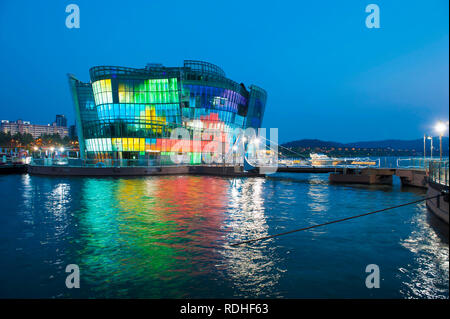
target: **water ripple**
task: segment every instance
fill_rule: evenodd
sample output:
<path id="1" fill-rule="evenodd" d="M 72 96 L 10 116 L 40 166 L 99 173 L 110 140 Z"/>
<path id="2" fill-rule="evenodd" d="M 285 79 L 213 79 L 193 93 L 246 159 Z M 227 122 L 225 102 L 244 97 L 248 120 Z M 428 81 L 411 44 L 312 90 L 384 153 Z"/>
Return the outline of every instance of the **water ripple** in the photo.
<path id="1" fill-rule="evenodd" d="M 241 179 L 194 176 L 175 176 L 132 178 L 52 178 L 24 175 L 0 176 L 0 186 L 6 199 L 0 219 L 0 252 L 3 258 L 0 276 L 0 297 L 45 297 L 184 298 L 237 297 L 300 298 L 449 298 L 448 242 L 436 228 L 423 204 L 286 236 L 232 248 L 231 243 L 261 237 L 410 201 L 424 195 L 419 191 L 405 191 L 398 186 L 357 186 L 329 185 L 325 174 L 277 174 L 268 178 L 245 178 Z M 383 271 L 383 287 L 376 291 L 365 288 L 365 265 L 376 262 Z M 72 263 L 80 265 L 82 289 L 70 290 L 64 288 L 65 266 Z"/>

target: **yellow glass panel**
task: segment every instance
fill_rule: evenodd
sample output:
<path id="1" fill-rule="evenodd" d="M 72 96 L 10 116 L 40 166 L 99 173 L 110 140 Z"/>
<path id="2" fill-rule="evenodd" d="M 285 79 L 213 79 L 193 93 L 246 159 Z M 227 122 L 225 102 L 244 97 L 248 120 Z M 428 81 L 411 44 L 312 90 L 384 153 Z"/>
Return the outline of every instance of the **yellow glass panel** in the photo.
<path id="1" fill-rule="evenodd" d="M 119 103 L 124 103 L 125 101 L 125 92 L 120 92 L 120 90 L 118 94 L 119 96 Z"/>
<path id="2" fill-rule="evenodd" d="M 104 80 L 105 90 L 110 92 L 111 90 L 112 92 L 111 85 L 111 79 L 106 79 Z"/>
<path id="3" fill-rule="evenodd" d="M 133 151 L 133 144 L 134 140 L 133 142 L 134 139 L 132 138 L 127 138 L 128 142 L 128 149 L 129 151 Z"/>

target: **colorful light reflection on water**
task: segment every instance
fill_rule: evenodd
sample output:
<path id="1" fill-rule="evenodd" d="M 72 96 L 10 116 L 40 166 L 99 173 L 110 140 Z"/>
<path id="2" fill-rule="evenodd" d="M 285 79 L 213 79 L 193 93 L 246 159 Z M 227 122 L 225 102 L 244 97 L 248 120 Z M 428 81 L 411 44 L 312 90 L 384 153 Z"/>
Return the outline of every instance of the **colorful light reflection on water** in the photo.
<path id="1" fill-rule="evenodd" d="M 0 280 L 0 297 L 126 297 L 149 298 L 251 297 L 388 298 L 448 298 L 448 235 L 441 234 L 442 228 L 426 211 L 423 203 L 395 211 L 243 246 L 230 247 L 230 243 L 263 236 L 409 201 L 424 195 L 422 191 L 395 186 L 335 186 L 327 184 L 327 175 L 312 175 L 278 174 L 270 178 L 233 179 L 195 176 L 178 176 L 131 178 L 52 178 L 23 175 L 0 176 L 4 210 L 0 217 L 0 251 L 2 258 Z M 371 263 L 379 264 L 382 276 L 381 288 L 369 290 L 365 286 L 365 266 Z M 81 288 L 68 290 L 64 285 L 66 264 L 79 264 L 81 272 Z"/>

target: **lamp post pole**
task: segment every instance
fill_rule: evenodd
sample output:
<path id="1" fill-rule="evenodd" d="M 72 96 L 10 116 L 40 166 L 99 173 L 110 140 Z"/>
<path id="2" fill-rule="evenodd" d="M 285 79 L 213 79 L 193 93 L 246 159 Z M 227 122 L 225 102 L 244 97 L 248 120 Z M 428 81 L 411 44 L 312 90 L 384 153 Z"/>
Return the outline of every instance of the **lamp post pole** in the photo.
<path id="1" fill-rule="evenodd" d="M 440 142 L 440 161 L 442 161 L 442 139 L 443 135 L 442 132 L 439 136 Z"/>
<path id="2" fill-rule="evenodd" d="M 424 134 L 423 141 L 424 145 L 423 143 L 424 151 L 424 162 L 425 164 L 426 156 L 426 134 Z"/>
<path id="3" fill-rule="evenodd" d="M 432 137 L 430 138 L 431 140 L 430 155 L 430 159 L 432 159 L 433 153 L 433 138 Z"/>

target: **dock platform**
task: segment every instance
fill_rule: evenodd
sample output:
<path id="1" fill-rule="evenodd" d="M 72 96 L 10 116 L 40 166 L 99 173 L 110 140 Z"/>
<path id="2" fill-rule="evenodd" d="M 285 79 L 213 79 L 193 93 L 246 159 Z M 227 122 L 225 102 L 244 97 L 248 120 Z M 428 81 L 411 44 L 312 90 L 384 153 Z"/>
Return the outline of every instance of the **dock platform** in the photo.
<path id="1" fill-rule="evenodd" d="M 403 186 L 409 186 L 423 188 L 427 189 L 427 174 L 425 169 L 401 168 L 403 169 L 396 169 L 396 174 L 400 179 Z"/>
<path id="2" fill-rule="evenodd" d="M 265 175 L 254 172 L 246 172 L 242 170 L 242 167 L 224 166 L 165 166 L 143 167 L 95 167 L 45 166 L 38 166 L 30 165 L 28 168 L 28 173 L 32 175 L 61 176 L 147 176 L 170 175 L 185 175 L 189 174 L 198 175 L 209 175 L 233 177 L 264 177 Z"/>
<path id="3" fill-rule="evenodd" d="M 290 173 L 326 173 L 339 172 L 343 172 L 344 168 L 342 167 L 322 167 L 318 166 L 304 167 L 294 167 L 280 166 L 277 168 L 277 172 Z"/>
<path id="4" fill-rule="evenodd" d="M 345 184 L 377 184 L 388 185 L 392 184 L 393 178 L 394 173 L 395 175 L 395 169 L 366 168 L 361 169 L 345 169 L 340 173 L 330 173 L 329 178 L 330 183 Z"/>

